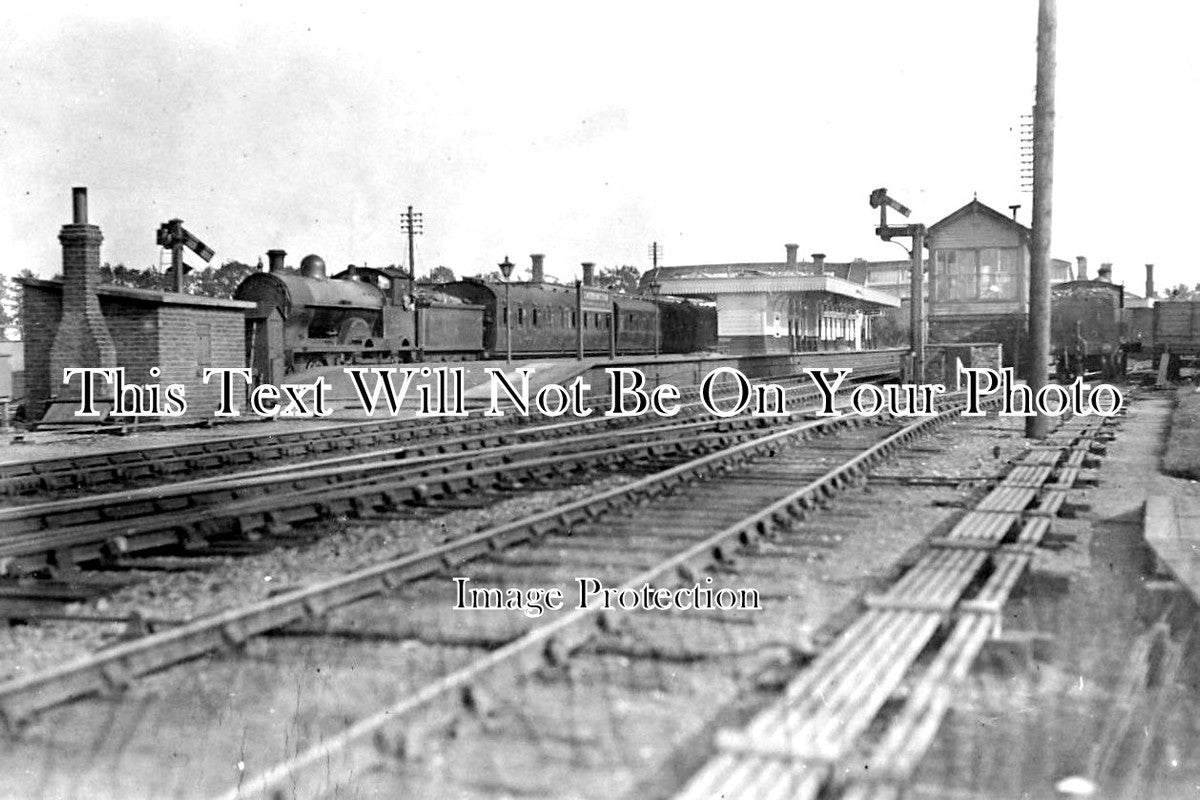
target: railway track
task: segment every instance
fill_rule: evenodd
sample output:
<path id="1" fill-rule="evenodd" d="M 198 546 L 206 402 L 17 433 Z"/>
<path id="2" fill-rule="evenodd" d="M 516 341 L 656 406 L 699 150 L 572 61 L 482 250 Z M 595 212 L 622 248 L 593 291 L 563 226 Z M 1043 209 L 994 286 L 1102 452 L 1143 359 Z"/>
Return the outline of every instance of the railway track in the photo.
<path id="1" fill-rule="evenodd" d="M 620 418 L 592 417 L 494 430 L 354 454 L 137 489 L 0 508 L 0 575 L 17 576 L 49 568 L 60 570 L 166 548 L 200 551 L 214 541 L 294 537 L 296 527 L 324 521 L 428 505 L 473 492 L 497 492 L 556 474 L 582 478 L 599 468 L 614 470 L 655 455 L 657 450 L 702 433 L 696 444 L 717 448 L 758 428 L 786 420 L 743 417 L 720 421 L 693 404 L 669 421 L 654 417 Z M 792 382 L 787 388 L 789 408 L 806 408 L 819 394 L 806 382 Z"/>
<path id="2" fill-rule="evenodd" d="M 995 624 L 993 616 L 1024 568 L 1087 457 L 1098 425 L 1084 425 L 1053 446 L 1034 451 L 948 531 L 947 540 L 964 542 L 960 551 L 938 541 L 892 589 L 867 604 L 870 610 L 808 671 L 799 669 L 822 650 L 798 631 L 800 619 L 785 615 L 764 635 L 745 612 L 635 611 L 577 607 L 544 624 L 492 620 L 476 612 L 465 624 L 447 612 L 447 587 L 425 580 L 316 626 L 294 626 L 289 632 L 359 642 L 411 637 L 434 650 L 467 645 L 483 651 L 397 701 L 220 796 L 223 800 L 256 797 L 284 785 L 297 796 L 330 797 L 352 790 L 369 795 L 558 796 L 568 787 L 584 796 L 644 794 L 619 772 L 626 758 L 652 764 L 650 741 L 683 748 L 695 737 L 712 737 L 712 710 L 694 706 L 699 697 L 746 691 L 746 683 L 801 673 L 786 689 L 793 706 L 803 686 L 811 689 L 813 707 L 788 722 L 817 732 L 824 724 L 841 749 L 776 753 L 765 743 L 746 751 L 740 738 L 688 787 L 685 797 L 816 797 L 831 774 L 830 764 L 862 734 L 919 653 L 932 646 L 913 678 L 916 694 L 900 705 L 871 746 L 888 788 L 861 782 L 848 797 L 898 797 L 899 763 L 910 773 L 947 706 L 947 686 L 962 677 Z M 789 559 L 827 544 L 788 532 L 798 520 L 862 478 L 871 465 L 954 415 L 927 424 L 860 429 L 833 440 L 806 440 L 802 457 L 783 446 L 770 460 L 753 461 L 718 482 L 664 496 L 649 515 L 644 508 L 616 510 L 573 526 L 566 538 L 545 538 L 449 573 L 483 587 L 566 585 L 582 573 L 635 597 L 644 586 L 696 585 L 705 574 L 723 588 L 760 586 L 763 603 L 784 607 L 791 598 Z M 1006 541 L 1009 529 L 1019 531 L 1016 548 L 990 558 L 975 543 Z M 949 620 L 946 639 L 936 637 L 942 610 L 960 599 L 970 611 Z M 389 623 L 389 608 L 407 608 L 402 626 Z M 457 763 L 461 769 L 439 769 L 435 763 Z M 770 709 L 761 716 L 774 721 L 781 713 Z M 796 747 L 784 736 L 774 747 Z M 642 743 L 635 756 L 624 749 Z"/>
<path id="3" fill-rule="evenodd" d="M 349 463 L 280 470 L 259 476 L 189 482 L 162 487 L 0 511 L 0 523 L 8 533 L 0 543 L 0 566 L 6 575 L 24 574 L 48 565 L 64 567 L 165 548 L 202 549 L 206 543 L 224 540 L 287 539 L 301 526 L 384 513 L 400 514 L 407 508 L 429 508 L 465 495 L 494 495 L 553 480 L 579 482 L 607 472 L 639 469 L 639 465 L 716 449 L 751 436 L 766 426 L 762 420 L 746 419 L 631 427 L 584 434 L 574 425 L 562 425 L 558 436 L 472 449 L 466 452 L 403 457 L 404 451 L 368 460 L 354 456 Z"/>
<path id="4" fill-rule="evenodd" d="M 363 601 L 406 605 L 402 629 L 396 636 L 443 647 L 473 646 L 484 651 L 381 714 L 366 719 L 243 788 L 244 796 L 262 796 L 255 792 L 336 753 L 418 709 L 461 702 L 464 691 L 487 694 L 481 687 L 499 674 L 509 677 L 555 664 L 619 627 L 613 614 L 590 610 L 565 612 L 522 631 L 445 631 L 446 641 L 436 642 L 438 629 L 421 616 L 446 610 L 446 597 L 437 595 L 448 574 L 472 575 L 483 586 L 510 581 L 558 580 L 565 572 L 592 569 L 613 585 L 634 588 L 639 582 L 693 579 L 715 566 L 716 573 L 745 561 L 756 543 L 766 548 L 758 568 L 771 570 L 779 555 L 771 536 L 799 522 L 842 489 L 859 481 L 870 467 L 956 416 L 948 413 L 905 426 L 896 421 L 870 425 L 853 418 L 801 422 L 670 467 L 635 482 L 568 505 L 350 575 L 112 648 L 90 660 L 0 686 L 0 707 L 10 725 L 65 701 L 130 685 L 141 675 L 274 631 L 303 634 L 322 618 L 336 629 L 339 607 L 354 603 L 354 617 L 378 620 L 379 616 L 363 610 Z M 686 661 L 698 648 L 688 643 L 676 655 Z M 804 646 L 794 641 L 786 649 L 799 658 Z M 610 642 L 600 647 L 624 651 L 629 645 Z M 638 641 L 656 641 L 650 634 Z"/>
<path id="5" fill-rule="evenodd" d="M 99 454 L 67 458 L 52 458 L 0 464 L 0 497 L 15 502 L 28 497 L 42 498 L 142 485 L 154 485 L 184 477 L 235 473 L 282 461 L 300 462 L 335 455 L 494 432 L 549 421 L 533 412 L 529 418 L 512 415 L 501 417 L 471 417 L 453 420 L 405 418 L 367 421 L 303 430 L 276 430 L 269 433 L 253 433 L 166 446 L 126 448 Z M 899 373 L 899 351 L 879 351 L 857 356 L 847 356 L 846 365 L 855 369 L 855 380 L 870 380 Z M 808 379 L 802 375 L 788 375 L 765 379 L 793 386 Z M 698 396 L 698 387 L 680 387 L 682 399 L 693 403 Z M 605 406 L 607 398 L 596 398 L 591 407 Z"/>

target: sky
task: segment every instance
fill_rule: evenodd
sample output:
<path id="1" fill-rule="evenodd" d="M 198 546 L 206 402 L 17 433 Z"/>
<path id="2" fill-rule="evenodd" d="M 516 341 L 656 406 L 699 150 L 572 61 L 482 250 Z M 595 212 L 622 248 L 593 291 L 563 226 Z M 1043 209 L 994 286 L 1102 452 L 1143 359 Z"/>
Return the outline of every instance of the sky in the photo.
<path id="1" fill-rule="evenodd" d="M 530 253 L 546 253 L 546 272 L 565 281 L 578 276 L 580 261 L 648 268 L 650 243 L 659 242 L 665 265 L 783 260 L 787 241 L 833 260 L 905 258 L 899 246 L 878 241 L 868 194 L 878 186 L 914 210 L 910 221 L 931 224 L 976 197 L 1001 212 L 1020 202 L 1019 219 L 1028 225 L 1032 199 L 1020 186 L 1020 127 L 1034 100 L 1037 0 L 746 3 L 614 2 L 582 4 L 512 0 L 504 3 L 270 4 L 58 3 L 0 11 L 0 271 L 12 276 L 25 267 L 48 277 L 62 268 L 57 230 L 71 219 L 71 186 L 89 187 L 90 221 L 103 228 L 103 260 L 141 267 L 160 262 L 153 234 L 173 216 L 217 252 L 216 259 L 255 262 L 270 248 L 283 248 L 292 265 L 317 252 L 331 265 L 404 263 L 407 251 L 399 220 L 408 204 L 424 215 L 424 232 L 417 240 L 417 272 L 444 264 L 461 276 L 490 270 L 507 255 L 523 269 Z M 1159 285 L 1200 282 L 1191 226 L 1200 171 L 1198 3 L 1061 0 L 1058 4 L 1058 65 L 1052 254 L 1114 263 L 1114 278 L 1140 290 L 1146 262 L 1155 262 Z"/>

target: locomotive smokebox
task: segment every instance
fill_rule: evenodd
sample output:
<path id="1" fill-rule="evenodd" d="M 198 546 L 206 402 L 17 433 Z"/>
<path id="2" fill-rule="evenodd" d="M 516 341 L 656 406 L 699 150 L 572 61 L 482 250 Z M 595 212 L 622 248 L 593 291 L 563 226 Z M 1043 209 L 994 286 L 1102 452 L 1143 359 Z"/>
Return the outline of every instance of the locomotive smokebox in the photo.
<path id="1" fill-rule="evenodd" d="M 1087 269 L 1088 265 L 1086 256 L 1076 256 L 1077 266 L 1077 280 L 1088 280 L 1088 273 Z"/>
<path id="2" fill-rule="evenodd" d="M 531 282 L 537 283 L 541 283 L 545 281 L 544 270 L 544 254 L 531 254 Z"/>
<path id="3" fill-rule="evenodd" d="M 786 258 L 786 265 L 789 267 L 795 267 L 797 263 L 798 244 L 789 243 L 785 244 Z"/>
<path id="4" fill-rule="evenodd" d="M 283 273 L 286 251 L 279 249 L 267 250 L 268 262 L 268 271 L 272 274 Z"/>
<path id="5" fill-rule="evenodd" d="M 314 279 L 322 280 L 326 279 L 326 265 L 322 258 L 314 254 L 311 254 L 304 257 L 301 262 L 300 268 L 300 272 L 303 277 Z"/>
<path id="6" fill-rule="evenodd" d="M 825 261 L 826 255 L 822 253 L 813 253 L 812 257 L 814 265 L 814 274 L 819 275 L 823 275 L 825 272 Z"/>
<path id="7" fill-rule="evenodd" d="M 1150 299 L 1154 297 L 1154 264 L 1148 262 L 1145 266 L 1146 273 L 1145 280 L 1146 299 Z"/>
<path id="8" fill-rule="evenodd" d="M 1104 282 L 1111 282 L 1112 272 L 1112 263 L 1106 262 L 1102 263 L 1098 271 L 1097 279 Z"/>
<path id="9" fill-rule="evenodd" d="M 595 264 L 592 262 L 582 262 L 582 284 L 585 286 L 592 286 L 594 281 L 594 274 Z"/>

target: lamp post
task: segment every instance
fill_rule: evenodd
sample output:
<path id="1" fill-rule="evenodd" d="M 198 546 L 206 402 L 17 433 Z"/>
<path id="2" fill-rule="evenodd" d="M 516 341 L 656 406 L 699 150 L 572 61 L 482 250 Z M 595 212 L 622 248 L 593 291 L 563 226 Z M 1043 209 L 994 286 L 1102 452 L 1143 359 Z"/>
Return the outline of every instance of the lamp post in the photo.
<path id="1" fill-rule="evenodd" d="M 504 312 L 506 332 L 506 337 L 507 363 L 511 363 L 512 359 L 512 335 L 510 297 L 510 286 L 509 279 L 512 273 L 514 266 L 510 261 L 506 255 L 505 260 L 498 265 L 505 281 L 505 308 Z"/>

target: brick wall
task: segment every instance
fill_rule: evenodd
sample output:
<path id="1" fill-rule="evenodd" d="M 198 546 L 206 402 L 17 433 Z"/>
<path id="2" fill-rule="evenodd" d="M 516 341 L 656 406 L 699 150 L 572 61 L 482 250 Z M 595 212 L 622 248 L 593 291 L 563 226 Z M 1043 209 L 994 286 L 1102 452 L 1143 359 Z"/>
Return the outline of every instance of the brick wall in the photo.
<path id="1" fill-rule="evenodd" d="M 211 418 L 219 405 L 220 386 L 215 380 L 207 386 L 201 381 L 204 367 L 234 368 L 245 367 L 245 315 L 236 309 L 227 309 L 165 305 L 160 308 L 158 317 L 159 329 L 158 356 L 162 383 L 180 383 L 185 386 L 188 403 L 187 419 Z M 235 392 L 235 404 L 242 408 L 244 391 L 239 387 Z M 242 383 L 239 379 L 234 386 L 241 387 Z"/>
<path id="2" fill-rule="evenodd" d="M 976 315 L 960 317 L 940 317 L 929 319 L 930 343 L 935 344 L 996 343 L 1003 345 L 1003 365 L 1019 369 L 1026 359 L 1026 318 L 1024 314 L 1006 314 L 988 316 Z"/>
<path id="3" fill-rule="evenodd" d="M 61 291 L 50 290 L 25 283 L 22 294 L 22 337 L 24 345 L 27 419 L 39 419 L 44 411 L 51 392 L 50 367 L 50 352 L 61 315 L 62 302 Z"/>
<path id="4" fill-rule="evenodd" d="M 125 380 L 130 383 L 146 383 L 154 381 L 149 372 L 150 368 L 158 364 L 158 350 L 157 346 L 158 330 L 156 306 L 148 304 L 131 304 L 108 297 L 101 297 L 101 310 L 113 339 L 116 350 L 117 365 L 125 368 Z"/>

